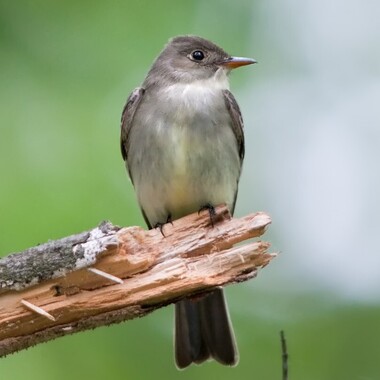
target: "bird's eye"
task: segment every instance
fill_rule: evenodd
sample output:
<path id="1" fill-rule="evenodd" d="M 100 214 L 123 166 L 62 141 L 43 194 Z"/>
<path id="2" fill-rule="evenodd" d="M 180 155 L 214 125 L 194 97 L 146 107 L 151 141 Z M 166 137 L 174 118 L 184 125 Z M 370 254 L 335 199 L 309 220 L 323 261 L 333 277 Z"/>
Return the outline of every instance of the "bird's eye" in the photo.
<path id="1" fill-rule="evenodd" d="M 204 58 L 205 57 L 203 52 L 199 50 L 195 50 L 195 51 L 191 53 L 191 57 L 195 60 L 198 61 L 202 61 Z"/>

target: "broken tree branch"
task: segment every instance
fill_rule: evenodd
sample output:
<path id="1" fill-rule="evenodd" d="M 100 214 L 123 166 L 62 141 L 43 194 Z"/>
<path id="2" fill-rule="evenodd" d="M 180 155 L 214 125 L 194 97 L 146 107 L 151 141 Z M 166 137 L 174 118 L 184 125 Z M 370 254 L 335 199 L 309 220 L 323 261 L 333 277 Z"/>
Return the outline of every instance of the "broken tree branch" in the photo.
<path id="1" fill-rule="evenodd" d="M 104 222 L 90 231 L 46 243 L 9 256 L 0 260 L 0 357 L 60 336 L 145 315 L 154 310 L 190 295 L 206 292 L 218 286 L 244 281 L 256 276 L 258 269 L 266 266 L 275 255 L 267 253 L 269 243 L 256 241 L 234 247 L 237 243 L 262 235 L 271 220 L 267 214 L 259 213 L 232 219 L 225 205 L 216 209 L 215 226 L 211 227 L 208 213 L 192 214 L 164 227 L 165 238 L 158 229 L 146 231 L 139 227 L 119 228 L 108 222 Z"/>

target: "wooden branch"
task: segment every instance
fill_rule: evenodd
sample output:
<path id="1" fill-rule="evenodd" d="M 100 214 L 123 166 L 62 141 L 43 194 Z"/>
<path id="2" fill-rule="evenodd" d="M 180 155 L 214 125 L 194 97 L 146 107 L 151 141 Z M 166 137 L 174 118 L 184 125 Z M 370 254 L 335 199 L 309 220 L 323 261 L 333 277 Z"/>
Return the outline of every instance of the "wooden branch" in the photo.
<path id="1" fill-rule="evenodd" d="M 196 213 L 164 226 L 164 238 L 158 229 L 146 231 L 139 227 L 119 228 L 106 221 L 90 231 L 47 243 L 4 258 L 0 262 L 0 357 L 42 342 L 64 335 L 141 316 L 184 297 L 208 291 L 218 286 L 244 281 L 256 276 L 258 269 L 266 266 L 275 255 L 267 253 L 270 243 L 255 241 L 234 247 L 237 243 L 262 235 L 271 220 L 266 213 L 258 213 L 232 220 L 226 206 L 216 208 L 217 215 L 212 229 L 208 213 Z"/>

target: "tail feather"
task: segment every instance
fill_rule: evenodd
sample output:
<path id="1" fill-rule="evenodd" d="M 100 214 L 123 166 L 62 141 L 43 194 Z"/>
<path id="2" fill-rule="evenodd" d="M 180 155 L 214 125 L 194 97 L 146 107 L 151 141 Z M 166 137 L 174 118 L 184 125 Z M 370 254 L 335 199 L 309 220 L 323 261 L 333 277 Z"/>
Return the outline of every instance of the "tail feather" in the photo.
<path id="1" fill-rule="evenodd" d="M 200 316 L 198 302 L 187 299 L 179 302 L 175 305 L 175 355 L 176 363 L 179 368 L 185 368 L 193 362 L 200 363 L 208 359 L 210 355 L 208 348 L 202 334 Z"/>
<path id="2" fill-rule="evenodd" d="M 181 301 L 176 304 L 175 319 L 175 357 L 178 368 L 184 368 L 193 363 L 199 364 L 212 357 L 223 365 L 235 365 L 238 360 L 238 355 L 234 335 L 222 289 L 217 289 L 201 299 L 186 299 Z"/>

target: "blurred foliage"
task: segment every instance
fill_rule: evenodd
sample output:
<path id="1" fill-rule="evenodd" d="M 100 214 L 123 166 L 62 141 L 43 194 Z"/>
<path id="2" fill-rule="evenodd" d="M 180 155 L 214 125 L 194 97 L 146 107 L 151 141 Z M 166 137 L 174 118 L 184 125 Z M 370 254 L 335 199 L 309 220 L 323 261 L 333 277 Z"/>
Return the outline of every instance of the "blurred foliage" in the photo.
<path id="1" fill-rule="evenodd" d="M 119 153 L 119 124 L 121 109 L 130 91 L 141 82 L 153 59 L 170 36 L 187 33 L 198 34 L 215 41 L 234 54 L 253 56 L 255 47 L 264 55 L 266 47 L 255 36 L 251 15 L 255 5 L 248 1 L 137 1 L 71 1 L 59 2 L 37 0 L 33 1 L 0 1 L 0 237 L 0 256 L 23 249 L 36 244 L 91 228 L 104 218 L 121 225 L 144 225 Z M 130 379 L 162 378 L 205 379 L 281 379 L 280 329 L 285 329 L 290 357 L 291 379 L 380 379 L 378 353 L 380 308 L 344 304 L 330 296 L 283 291 L 279 288 L 255 290 L 255 282 L 260 281 L 260 275 L 257 281 L 227 289 L 241 356 L 239 367 L 231 369 L 212 363 L 178 372 L 172 359 L 172 309 L 167 308 L 142 319 L 57 340 L 0 360 L 0 378 L 5 380 L 34 379 Z M 237 87 L 244 79 L 244 72 L 234 75 L 233 86 Z M 270 266 L 261 274 L 270 277 Z M 281 257 L 273 266 L 281 265 Z"/>

